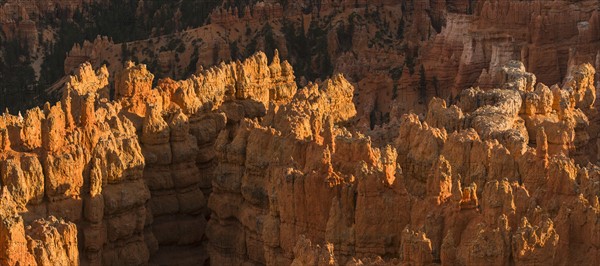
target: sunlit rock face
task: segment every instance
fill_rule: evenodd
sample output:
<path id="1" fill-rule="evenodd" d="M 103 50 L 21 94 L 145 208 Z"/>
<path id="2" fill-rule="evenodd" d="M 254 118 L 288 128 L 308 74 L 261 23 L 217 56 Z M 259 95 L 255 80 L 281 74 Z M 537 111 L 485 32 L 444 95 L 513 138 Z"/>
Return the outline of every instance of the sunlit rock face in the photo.
<path id="1" fill-rule="evenodd" d="M 392 113 L 385 124 L 369 129 L 361 125 L 354 99 L 355 88 L 342 73 L 326 80 L 297 87 L 293 69 L 276 55 L 270 60 L 261 52 L 246 59 L 209 68 L 184 80 L 162 79 L 153 84 L 154 75 L 143 65 L 130 63 L 117 75 L 112 102 L 107 96 L 108 74 L 105 68 L 93 69 L 85 63 L 67 83 L 62 101 L 16 115 L 3 114 L 0 118 L 0 263 L 8 265 L 79 265 L 211 264 L 216 265 L 257 264 L 275 265 L 380 264 L 456 264 L 471 265 L 599 264 L 598 236 L 600 229 L 600 169 L 597 164 L 597 131 L 589 124 L 598 116 L 595 107 L 594 67 L 585 64 L 574 67 L 564 85 L 545 86 L 518 61 L 510 61 L 493 74 L 500 84 L 493 89 L 464 88 L 452 104 L 433 97 L 424 115 Z"/>

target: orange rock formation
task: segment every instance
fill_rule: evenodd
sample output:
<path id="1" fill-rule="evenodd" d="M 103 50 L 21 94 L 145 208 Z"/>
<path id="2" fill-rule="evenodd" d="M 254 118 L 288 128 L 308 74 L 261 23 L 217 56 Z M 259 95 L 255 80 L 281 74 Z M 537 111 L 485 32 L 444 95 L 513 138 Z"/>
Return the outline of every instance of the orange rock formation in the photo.
<path id="1" fill-rule="evenodd" d="M 8 265 L 88 264 L 93 265 L 202 264 L 208 261 L 215 265 L 261 264 L 272 265 L 454 264 L 469 265 L 599 264 L 600 260 L 600 170 L 597 152 L 597 132 L 588 124 L 598 116 L 595 107 L 594 68 L 587 64 L 573 68 L 565 85 L 546 87 L 519 62 L 513 60 L 493 73 L 501 85 L 493 89 L 468 88 L 462 91 L 453 106 L 438 98 L 431 99 L 426 115 L 404 114 L 393 106 L 388 123 L 370 130 L 361 126 L 354 100 L 354 86 L 342 75 L 297 89 L 292 68 L 277 56 L 269 63 L 264 53 L 257 53 L 248 59 L 212 67 L 184 80 L 162 79 L 153 87 L 154 76 L 143 65 L 127 64 L 115 80 L 115 101 L 106 98 L 108 72 L 104 68 L 94 71 L 85 63 L 69 81 L 62 102 L 26 111 L 24 116 L 4 114 L 0 119 L 0 196 L 0 263 Z"/>

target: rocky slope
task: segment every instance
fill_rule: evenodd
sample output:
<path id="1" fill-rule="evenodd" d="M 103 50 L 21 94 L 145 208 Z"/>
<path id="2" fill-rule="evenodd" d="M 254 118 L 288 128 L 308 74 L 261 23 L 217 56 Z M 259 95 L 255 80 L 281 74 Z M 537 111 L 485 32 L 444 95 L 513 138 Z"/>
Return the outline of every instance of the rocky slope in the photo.
<path id="1" fill-rule="evenodd" d="M 215 147 L 220 154 L 220 165 L 227 166 L 217 170 L 209 205 L 214 215 L 209 222 L 209 242 L 212 247 L 211 260 L 219 264 L 264 263 L 270 265 L 305 264 L 357 264 L 357 258 L 379 256 L 391 264 L 405 263 L 419 265 L 436 263 L 466 265 L 552 264 L 577 263 L 593 265 L 599 260 L 594 232 L 599 229 L 598 190 L 595 179 L 599 168 L 592 164 L 582 167 L 568 156 L 569 152 L 585 150 L 586 141 L 579 142 L 577 121 L 587 119 L 579 105 L 587 111 L 594 101 L 583 103 L 574 95 L 592 93 L 596 90 L 590 80 L 594 73 L 589 65 L 582 65 L 577 71 L 584 74 L 574 81 L 578 88 L 548 88 L 535 82 L 535 77 L 518 62 L 512 62 L 502 70 L 504 87 L 492 90 L 471 89 L 463 91 L 457 104 L 448 108 L 443 100 L 434 99 L 423 122 L 414 114 L 392 117 L 387 127 L 361 133 L 338 126 L 356 114 L 351 102 L 351 90 L 338 80 L 324 83 L 320 91 L 315 85 L 302 89 L 290 103 L 258 123 L 251 121 L 241 124 L 234 134 L 223 133 Z M 310 241 L 319 243 L 323 248 L 315 248 Z M 570 252 L 589 254 L 583 258 Z M 325 100 L 334 95 L 337 101 Z M 588 233 L 575 233 L 577 229 Z"/>
<path id="2" fill-rule="evenodd" d="M 110 36 L 104 38 L 120 42 L 146 39 L 204 25 L 211 11 L 220 1 L 191 0 L 179 1 L 96 0 L 4 0 L 0 2 L 0 73 L 2 97 L 0 99 L 0 109 L 8 107 L 14 112 L 23 111 L 42 104 L 50 98 L 43 90 L 60 80 L 63 85 L 65 80 L 79 64 L 65 71 L 64 66 L 66 54 L 76 43 L 93 40 L 98 36 Z"/>
<path id="3" fill-rule="evenodd" d="M 518 61 L 512 61 L 495 72 L 501 85 L 493 89 L 470 88 L 462 91 L 453 106 L 438 98 L 430 100 L 427 115 L 403 114 L 398 106 L 393 106 L 388 123 L 370 130 L 361 126 L 354 100 L 355 88 L 342 74 L 298 89 L 293 68 L 276 53 L 270 63 L 263 52 L 244 60 L 211 67 L 185 80 L 161 79 L 153 86 L 155 76 L 143 65 L 127 64 L 114 78 L 114 101 L 109 100 L 109 71 L 103 67 L 94 71 L 90 64 L 82 64 L 68 82 L 60 102 L 15 115 L 5 114 L 0 118 L 0 178 L 0 261 L 2 265 L 80 265 L 203 265 L 264 264 L 268 265 L 387 264 L 509 265 L 564 264 L 597 265 L 600 261 L 600 170 L 598 163 L 597 128 L 589 125 L 597 116 L 593 66 L 586 64 L 571 68 L 570 79 L 565 85 L 546 87 Z"/>
<path id="4" fill-rule="evenodd" d="M 596 62 L 598 46 L 596 33 L 598 26 L 597 3 L 590 1 L 550 1 L 484 1 L 477 4 L 473 16 L 448 14 L 446 24 L 425 50 L 430 50 L 424 54 L 423 62 L 426 70 L 439 79 L 450 82 L 452 87 L 459 90 L 465 85 L 498 86 L 500 81 L 494 76 L 498 69 L 511 60 L 520 59 L 529 70 L 535 73 L 540 81 L 547 84 L 561 83 L 570 72 L 570 68 L 584 62 Z M 442 71 L 434 69 L 441 64 L 447 65 Z"/>
<path id="5" fill-rule="evenodd" d="M 366 129 L 389 122 L 393 105 L 406 114 L 411 110 L 424 114 L 429 100 L 435 96 L 451 102 L 464 89 L 474 85 L 484 88 L 498 87 L 501 81 L 494 73 L 511 60 L 519 60 L 545 84 L 565 83 L 574 66 L 587 62 L 598 68 L 600 47 L 598 29 L 598 1 L 526 1 L 506 0 L 462 1 L 428 0 L 394 1 L 318 0 L 210 1 L 194 0 L 165 4 L 161 1 L 127 1 L 115 9 L 115 1 L 17 1 L 11 0 L 0 6 L 0 20 L 3 24 L 0 40 L 7 46 L 2 53 L 8 55 L 0 66 L 0 77 L 5 81 L 6 97 L 0 98 L 0 107 L 9 106 L 13 111 L 63 94 L 58 91 L 67 80 L 69 73 L 88 60 L 96 69 L 106 63 L 111 78 L 121 71 L 128 60 L 144 63 L 159 78 L 184 79 L 222 61 L 242 59 L 260 50 L 266 51 L 270 58 L 275 48 L 296 70 L 296 80 L 300 87 L 313 80 L 323 80 L 341 72 L 357 88 L 355 100 L 360 125 Z"/>
<path id="6" fill-rule="evenodd" d="M 364 1 L 331 0 L 327 1 L 250 1 L 239 6 L 240 1 L 226 1 L 210 13 L 210 24 L 175 34 L 127 43 L 112 42 L 101 38 L 75 45 L 68 54 L 64 67 L 68 71 L 89 60 L 96 68 L 109 62 L 111 74 L 120 71 L 125 60 L 144 61 L 157 76 L 182 78 L 223 60 L 236 60 L 260 50 L 269 51 L 279 49 L 282 57 L 289 60 L 296 70 L 298 83 L 303 87 L 307 80 L 324 79 L 343 72 L 356 88 L 355 102 L 361 126 L 368 128 L 388 122 L 392 111 L 389 106 L 395 105 L 405 113 L 411 110 L 425 114 L 427 104 L 433 96 L 452 101 L 462 90 L 471 86 L 489 88 L 501 86 L 501 80 L 495 75 L 503 65 L 512 60 L 520 60 L 546 84 L 564 83 L 568 78 L 572 68 L 587 61 L 598 67 L 597 55 L 600 51 L 597 30 L 600 26 L 597 11 L 599 7 L 597 1 L 435 1 L 426 0 L 406 1 Z"/>

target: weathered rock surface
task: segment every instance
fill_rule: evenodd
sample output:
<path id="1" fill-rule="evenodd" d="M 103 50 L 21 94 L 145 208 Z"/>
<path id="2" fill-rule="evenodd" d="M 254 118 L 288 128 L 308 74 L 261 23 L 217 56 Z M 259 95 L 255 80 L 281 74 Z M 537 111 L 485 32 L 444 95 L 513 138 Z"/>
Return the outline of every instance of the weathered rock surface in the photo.
<path id="1" fill-rule="evenodd" d="M 102 69 L 95 72 L 86 64 L 70 82 L 61 102 L 26 112 L 24 117 L 5 114 L 0 118 L 1 147 L 0 160 L 0 260 L 2 264 L 126 265 L 167 264 L 200 265 L 209 262 L 214 265 L 264 264 L 269 265 L 360 265 L 364 264 L 413 265 L 456 264 L 467 265 L 600 264 L 600 184 L 600 167 L 593 147 L 597 141 L 588 116 L 595 116 L 593 76 L 595 72 L 588 64 L 573 68 L 572 81 L 548 88 L 518 62 L 511 62 L 494 73 L 503 83 L 495 89 L 463 89 L 454 105 L 434 97 L 425 116 L 393 113 L 385 124 L 366 130 L 357 117 L 353 87 L 342 74 L 297 89 L 292 68 L 276 56 L 270 63 L 262 52 L 244 60 L 216 66 L 184 80 L 162 79 L 152 88 L 153 76 L 143 65 L 128 64 L 119 76 L 113 102 L 103 96 L 107 72 Z"/>
<path id="2" fill-rule="evenodd" d="M 121 103 L 110 103 L 103 96 L 103 90 L 108 85 L 106 68 L 95 72 L 86 63 L 69 82 L 62 101 L 54 105 L 45 104 L 43 112 L 36 108 L 26 112 L 25 117 L 4 114 L 1 124 L 8 137 L 6 147 L 1 155 L 1 173 L 3 190 L 11 194 L 15 210 L 14 216 L 21 220 L 16 224 L 27 238 L 25 244 L 35 261 L 29 264 L 24 260 L 25 265 L 36 264 L 42 265 L 115 264 L 126 262 L 139 265 L 147 263 L 149 255 L 143 238 L 146 211 L 145 205 L 150 196 L 147 187 L 141 178 L 145 164 L 134 126 L 127 118 L 118 115 Z"/>
<path id="3" fill-rule="evenodd" d="M 121 72 L 124 58 L 129 56 L 148 63 L 159 76 L 187 77 L 191 73 L 203 72 L 201 68 L 249 55 L 256 50 L 271 50 L 275 48 L 297 68 L 302 68 L 299 80 L 323 78 L 336 73 L 343 73 L 356 88 L 357 119 L 364 128 L 388 122 L 393 106 L 405 113 L 413 110 L 418 113 L 425 113 L 430 99 L 436 97 L 447 100 L 455 97 L 463 90 L 472 86 L 478 86 L 484 89 L 499 87 L 503 82 L 497 72 L 510 60 L 520 60 L 531 71 L 537 74 L 538 80 L 547 84 L 564 83 L 572 80 L 574 68 L 585 61 L 598 68 L 600 64 L 598 2 L 590 0 L 580 1 L 440 1 L 418 0 L 408 2 L 383 0 L 371 1 L 334 0 L 328 1 L 307 1 L 293 0 L 282 2 L 253 0 L 244 2 L 238 10 L 239 1 L 225 1 L 210 12 L 210 24 L 165 36 L 122 43 L 113 42 L 106 36 L 74 45 L 67 57 L 64 66 L 66 72 L 89 60 L 96 67 L 108 63 L 111 74 Z"/>
<path id="4" fill-rule="evenodd" d="M 321 90 L 329 97 L 337 97 L 336 101 L 328 100 L 324 106 L 313 100 L 315 85 L 300 89 L 290 103 L 282 105 L 260 121 L 242 120 L 237 129 L 226 129 L 221 133 L 215 146 L 219 159 L 208 207 L 214 212 L 207 225 L 211 261 L 220 264 L 256 263 L 272 265 L 301 263 L 315 265 L 358 263 L 358 258 L 378 256 L 399 258 L 403 263 L 419 265 L 442 263 L 472 265 L 490 264 L 499 265 L 541 263 L 558 264 L 569 259 L 578 263 L 595 263 L 596 257 L 581 258 L 568 252 L 588 248 L 598 253 L 593 240 L 565 227 L 577 221 L 562 215 L 587 201 L 590 209 L 579 214 L 596 217 L 589 227 L 598 227 L 597 193 L 589 198 L 577 193 L 582 173 L 589 173 L 596 166 L 577 167 L 569 155 L 586 148 L 586 141 L 575 145 L 577 115 L 585 121 L 585 113 L 576 106 L 577 92 L 569 87 L 549 87 L 535 83 L 535 76 L 514 61 L 497 74 L 505 76 L 504 86 L 493 90 L 469 89 L 462 93 L 456 106 L 447 107 L 445 101 L 434 99 L 424 122 L 415 114 L 391 119 L 390 125 L 365 132 L 368 136 L 353 131 L 351 119 L 355 111 L 337 106 L 338 113 L 325 112 L 325 119 L 319 113 L 330 105 L 344 106 L 343 85 Z M 558 223 L 564 219 L 564 233 L 569 240 L 562 238 Z M 399 260 L 378 259 L 380 263 L 399 264 Z M 559 249 L 581 240 L 567 252 Z M 596 160 L 589 155 L 580 162 Z M 532 227 L 527 220 L 534 220 L 538 227 Z M 383 131 L 398 130 L 394 135 Z"/>

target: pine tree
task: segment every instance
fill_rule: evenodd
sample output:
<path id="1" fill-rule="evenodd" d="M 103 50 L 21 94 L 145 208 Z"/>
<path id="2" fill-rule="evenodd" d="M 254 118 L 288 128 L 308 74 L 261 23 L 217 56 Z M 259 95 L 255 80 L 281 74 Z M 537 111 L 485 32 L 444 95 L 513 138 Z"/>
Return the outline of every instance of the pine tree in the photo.
<path id="1" fill-rule="evenodd" d="M 427 87 L 425 70 L 423 65 L 421 65 L 419 75 L 420 73 L 419 82 L 419 101 L 422 103 L 426 102 L 427 92 Z"/>
<path id="2" fill-rule="evenodd" d="M 400 20 L 398 27 L 396 38 L 399 40 L 404 38 L 404 30 L 405 24 L 403 16 Z"/>

